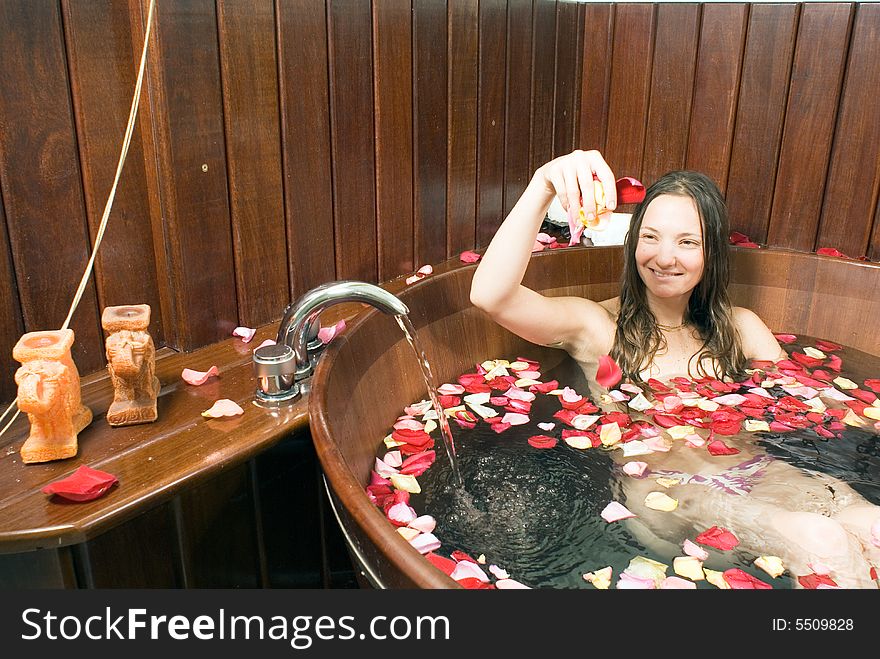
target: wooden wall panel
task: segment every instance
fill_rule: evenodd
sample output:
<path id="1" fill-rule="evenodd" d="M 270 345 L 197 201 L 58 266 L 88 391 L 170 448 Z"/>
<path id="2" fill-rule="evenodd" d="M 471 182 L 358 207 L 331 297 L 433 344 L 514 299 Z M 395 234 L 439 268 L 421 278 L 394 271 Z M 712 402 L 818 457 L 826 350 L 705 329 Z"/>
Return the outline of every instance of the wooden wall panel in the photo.
<path id="1" fill-rule="evenodd" d="M 223 96 L 223 113 L 228 161 L 230 203 L 235 264 L 236 287 L 240 325 L 255 327 L 274 320 L 289 301 L 289 289 L 281 159 L 280 121 L 278 99 L 278 67 L 275 43 L 275 18 L 272 0 L 219 0 L 217 5 Z"/>
<path id="2" fill-rule="evenodd" d="M 156 144 L 167 234 L 165 248 L 168 252 L 173 302 L 179 330 L 179 348 L 187 350 L 229 337 L 238 320 L 225 147 L 216 17 L 213 1 L 170 0 L 156 4 L 151 58 L 157 137 Z"/>
<path id="3" fill-rule="evenodd" d="M 412 119 L 413 97 L 412 70 L 412 17 L 410 0 L 388 0 L 373 4 L 373 23 L 376 175 L 376 200 L 377 230 L 380 238 L 378 246 L 378 278 L 383 281 L 414 270 L 413 213 L 413 130 Z M 473 205 L 469 211 L 461 214 L 473 225 Z"/>
<path id="4" fill-rule="evenodd" d="M 749 8 L 746 4 L 704 4 L 702 14 L 701 33 L 696 70 L 695 87 L 686 161 L 686 168 L 702 171 L 714 179 L 724 194 L 726 189 L 741 67 L 741 59 Z"/>
<path id="5" fill-rule="evenodd" d="M 71 81 L 71 93 L 75 109 L 79 154 L 82 170 L 85 201 L 92 244 L 96 237 L 116 172 L 128 121 L 140 57 L 140 46 L 133 42 L 128 6 L 107 0 L 85 3 L 66 0 L 62 3 Z M 151 309 L 150 333 L 154 341 L 161 346 L 164 342 L 162 311 L 158 291 L 156 261 L 149 211 L 149 202 L 143 150 L 140 131 L 134 130 L 95 265 L 94 273 L 100 307 L 130 304 L 149 304 Z"/>
<path id="6" fill-rule="evenodd" d="M 23 326 L 14 267 L 6 226 L 2 197 L 2 182 L 0 182 L 0 417 L 7 410 L 7 402 L 14 400 L 17 395 L 17 389 L 14 379 L 14 372 L 21 365 L 12 358 L 12 349 L 23 333 Z M 1 428 L 12 416 L 6 416 L 2 422 Z M 10 411 L 10 415 L 15 411 Z"/>
<path id="7" fill-rule="evenodd" d="M 278 30 L 279 84 L 281 102 L 282 150 L 284 173 L 285 205 L 288 246 L 287 259 L 290 271 L 291 299 L 295 299 L 315 286 L 335 278 L 335 250 L 333 220 L 328 88 L 328 60 L 327 31 L 324 0 L 285 0 L 276 4 Z"/>
<path id="8" fill-rule="evenodd" d="M 683 168 L 686 156 L 700 20 L 700 8 L 698 4 L 664 3 L 657 8 L 656 31 L 654 46 L 649 105 L 640 180 L 646 185 L 650 185 L 666 172 Z"/>
<path id="9" fill-rule="evenodd" d="M 445 0 L 413 0 L 413 62 L 414 164 L 414 230 L 416 267 L 439 262 L 446 258 L 447 248 L 446 214 L 447 148 L 447 9 Z"/>
<path id="10" fill-rule="evenodd" d="M 560 1 L 557 5 L 556 36 L 556 64 L 553 135 L 553 158 L 573 151 L 575 139 L 575 103 L 576 92 L 579 88 L 578 82 L 579 62 L 581 54 L 578 41 L 582 26 L 578 22 L 578 4 Z"/>
<path id="11" fill-rule="evenodd" d="M 73 115 L 70 100 L 65 47 L 59 4 L 13 0 L 0 3 L 0 22 L 4 33 L 0 42 L 0 175 L 5 215 L 13 257 L 24 331 L 53 330 L 62 326 L 85 268 L 91 248 L 87 227 Z M 71 323 L 76 338 L 72 354 L 79 371 L 88 372 L 102 368 L 105 362 L 94 284 L 90 280 Z"/>
<path id="12" fill-rule="evenodd" d="M 810 3 L 802 6 L 793 65 L 771 213 L 772 220 L 767 235 L 768 244 L 808 251 L 813 249 L 818 228 L 836 113 L 846 55 L 845 48 L 829 49 L 828 43 L 847 44 L 852 12 L 852 5 L 841 3 Z"/>
<path id="13" fill-rule="evenodd" d="M 856 257 L 868 254 L 880 186 L 880 159 L 877 151 L 880 144 L 880 98 L 880 65 L 880 4 L 858 5 L 855 16 L 846 73 L 838 115 L 818 234 L 814 248 L 833 247 L 846 254 Z"/>
<path id="14" fill-rule="evenodd" d="M 532 65 L 532 80 L 531 95 L 532 101 L 530 151 L 530 170 L 533 171 L 551 159 L 553 150 L 553 109 L 555 74 L 555 46 L 556 4 L 555 0 L 534 0 L 533 6 Z"/>
<path id="15" fill-rule="evenodd" d="M 730 214 L 731 228 L 745 234 L 755 241 L 762 242 L 766 240 L 775 177 L 797 25 L 797 7 L 793 5 L 767 5 L 757 4 L 752 7 L 749 19 L 749 27 L 744 56 L 726 199 Z"/>
<path id="16" fill-rule="evenodd" d="M 655 7 L 650 4 L 619 4 L 616 12 L 609 105 L 609 124 L 604 156 L 617 176 L 629 176 L 640 178 L 648 113 L 655 19 Z"/>
<path id="17" fill-rule="evenodd" d="M 447 179 L 447 253 L 454 254 L 472 248 L 476 243 L 477 148 L 478 104 L 478 65 L 479 15 L 478 6 L 469 0 L 448 0 L 448 66 L 449 70 Z"/>
<path id="18" fill-rule="evenodd" d="M 359 0 L 328 0 L 329 31 L 331 132 L 336 263 L 337 278 L 378 281 L 375 194 L 375 169 L 372 46 L 372 13 L 369 5 Z"/>
<path id="19" fill-rule="evenodd" d="M 509 0 L 507 10 L 506 111 L 505 124 L 503 216 L 507 215 L 524 190 L 532 176 L 529 159 L 530 145 L 532 58 L 532 4 L 530 0 Z"/>
<path id="20" fill-rule="evenodd" d="M 479 7 L 480 20 L 479 41 L 479 65 L 477 171 L 476 238 L 478 246 L 488 245 L 503 218 L 505 110 L 504 105 L 506 97 L 505 90 L 506 76 L 502 74 L 506 67 L 506 45 L 507 33 L 505 0 L 481 0 Z"/>
<path id="21" fill-rule="evenodd" d="M 596 149 L 605 152 L 610 97 L 611 67 L 616 6 L 609 3 L 590 3 L 585 6 L 583 27 L 582 68 L 578 128 L 578 147 L 585 150 Z"/>

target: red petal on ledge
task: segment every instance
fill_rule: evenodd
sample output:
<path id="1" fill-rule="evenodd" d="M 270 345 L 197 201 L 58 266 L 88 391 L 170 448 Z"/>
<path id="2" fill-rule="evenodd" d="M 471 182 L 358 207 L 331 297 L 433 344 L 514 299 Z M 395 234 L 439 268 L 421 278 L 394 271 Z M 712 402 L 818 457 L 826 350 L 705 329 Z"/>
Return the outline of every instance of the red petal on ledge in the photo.
<path id="1" fill-rule="evenodd" d="M 734 245 L 738 245 L 742 243 L 751 242 L 749 237 L 739 232 L 734 231 L 729 235 L 729 239 L 730 243 Z"/>
<path id="2" fill-rule="evenodd" d="M 74 473 L 67 477 L 44 486 L 41 491 L 49 495 L 54 494 L 71 501 L 80 502 L 93 500 L 103 495 L 118 481 L 117 477 L 109 473 L 94 469 L 82 464 Z"/>
<path id="3" fill-rule="evenodd" d="M 459 257 L 461 262 L 468 263 L 475 263 L 481 259 L 481 255 L 472 251 L 468 250 L 462 252 Z"/>
<path id="4" fill-rule="evenodd" d="M 634 178 L 630 177 L 622 177 L 616 181 L 616 186 L 618 201 L 619 204 L 641 203 L 645 196 L 645 187 L 641 182 Z"/>
<path id="5" fill-rule="evenodd" d="M 835 257 L 844 258 L 850 258 L 834 248 L 824 247 L 816 250 L 816 254 Z"/>

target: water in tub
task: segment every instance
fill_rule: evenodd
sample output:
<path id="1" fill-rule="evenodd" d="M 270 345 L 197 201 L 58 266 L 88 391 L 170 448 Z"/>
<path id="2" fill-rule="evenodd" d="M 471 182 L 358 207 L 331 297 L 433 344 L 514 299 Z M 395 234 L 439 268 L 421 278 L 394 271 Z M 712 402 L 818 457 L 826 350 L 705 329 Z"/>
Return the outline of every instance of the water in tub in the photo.
<path id="1" fill-rule="evenodd" d="M 421 491 L 408 499 L 415 512 L 438 520 L 434 533 L 443 545 L 434 552 L 447 557 L 457 550 L 502 568 L 514 579 L 533 588 L 592 588 L 583 575 L 612 567 L 611 587 L 652 584 L 650 579 L 628 579 L 624 573 L 644 577 L 644 558 L 660 563 L 652 585 L 690 585 L 705 589 L 757 580 L 758 587 L 876 587 L 875 575 L 880 566 L 880 406 L 872 397 L 880 385 L 880 358 L 801 336 L 785 347 L 793 356 L 786 373 L 774 368 L 759 371 L 747 385 L 730 387 L 685 381 L 667 383 L 669 394 L 658 383 L 641 398 L 625 387 L 610 391 L 589 384 L 579 365 L 570 359 L 538 378 L 541 383 L 557 382 L 555 389 L 525 384 L 514 389 L 535 392 L 534 401 L 506 398 L 501 379 L 492 382 L 491 401 L 480 412 L 458 416 L 476 423 L 456 424 L 457 460 L 464 486 L 459 488 L 448 460 L 437 460 L 417 478 Z M 622 505 L 630 516 L 607 522 L 602 514 L 610 502 Z M 730 548 L 716 547 L 710 537 L 726 531 L 736 544 Z M 384 443 L 377 454 L 381 459 L 389 449 Z M 446 397 L 447 411 L 458 401 Z"/>

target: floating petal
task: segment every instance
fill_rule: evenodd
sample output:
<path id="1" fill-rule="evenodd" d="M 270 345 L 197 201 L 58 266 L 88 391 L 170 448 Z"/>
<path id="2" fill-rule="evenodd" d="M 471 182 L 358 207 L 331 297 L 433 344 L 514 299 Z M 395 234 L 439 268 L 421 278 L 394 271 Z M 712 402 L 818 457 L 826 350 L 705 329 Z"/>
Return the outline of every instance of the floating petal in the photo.
<path id="1" fill-rule="evenodd" d="M 655 510 L 669 512 L 675 510 L 678 505 L 678 501 L 659 491 L 649 492 L 645 499 L 645 506 Z"/>

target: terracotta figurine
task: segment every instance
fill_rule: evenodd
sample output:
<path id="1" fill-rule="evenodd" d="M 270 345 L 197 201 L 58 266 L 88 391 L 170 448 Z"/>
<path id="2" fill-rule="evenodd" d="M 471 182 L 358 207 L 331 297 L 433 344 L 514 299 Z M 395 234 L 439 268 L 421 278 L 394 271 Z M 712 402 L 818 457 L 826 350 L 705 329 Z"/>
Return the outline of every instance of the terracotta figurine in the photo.
<path id="1" fill-rule="evenodd" d="M 148 304 L 105 307 L 102 316 L 102 327 L 108 334 L 105 345 L 109 371 L 114 389 L 114 399 L 107 413 L 107 421 L 112 426 L 127 426 L 155 421 L 157 417 L 157 399 L 160 388 L 159 380 L 155 375 L 155 346 L 147 330 L 150 320 L 150 308 Z"/>
<path id="2" fill-rule="evenodd" d="M 24 463 L 37 463 L 68 458 L 76 455 L 78 449 L 77 434 L 92 421 L 92 411 L 81 403 L 79 375 L 70 353 L 74 340 L 74 332 L 68 328 L 63 330 L 30 332 L 23 335 L 13 349 L 13 357 L 23 365 L 15 373 L 15 380 L 18 386 L 17 404 L 20 410 L 27 413 L 31 424 L 30 433 L 20 451 Z"/>

